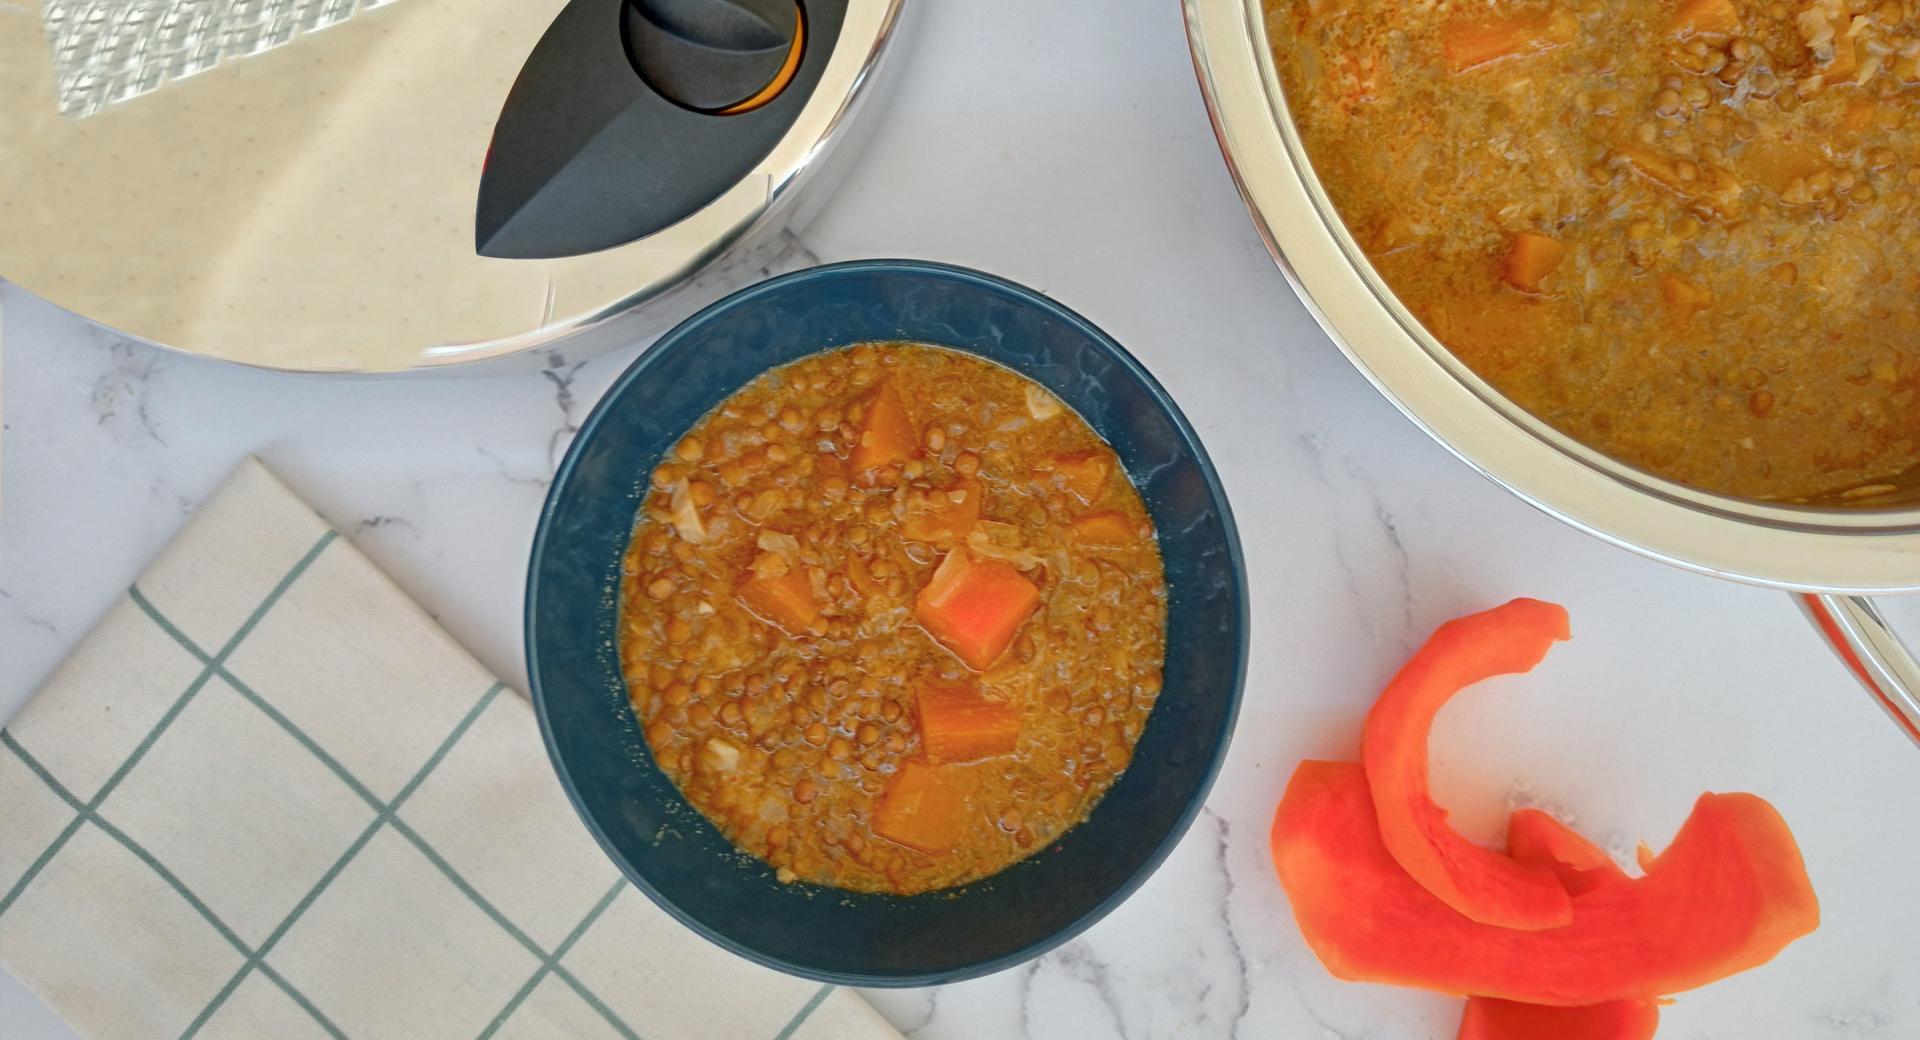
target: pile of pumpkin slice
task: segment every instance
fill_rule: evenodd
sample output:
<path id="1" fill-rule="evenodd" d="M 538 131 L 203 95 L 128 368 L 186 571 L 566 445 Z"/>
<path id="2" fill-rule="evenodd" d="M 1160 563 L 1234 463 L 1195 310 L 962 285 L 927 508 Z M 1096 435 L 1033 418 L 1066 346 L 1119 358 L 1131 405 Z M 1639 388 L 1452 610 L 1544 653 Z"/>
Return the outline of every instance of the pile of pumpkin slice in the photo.
<path id="1" fill-rule="evenodd" d="M 1751 794 L 1703 794 L 1668 849 L 1656 856 L 1641 848 L 1642 877 L 1629 877 L 1600 849 L 1546 813 L 1524 808 L 1512 814 L 1505 854 L 1473 844 L 1451 829 L 1429 792 L 1427 743 L 1434 716 L 1453 693 L 1482 679 L 1530 670 L 1569 630 L 1565 609 L 1539 600 L 1521 599 L 1442 625 L 1385 689 L 1366 722 L 1361 763 L 1305 761 L 1295 771 L 1275 816 L 1270 842 L 1278 873 L 1307 944 L 1337 978 L 1420 987 L 1469 997 L 1459 1040 L 1645 1040 L 1654 1034 L 1662 999 L 1764 963 L 1819 924 L 1817 900 L 1789 828 L 1770 804 Z"/>

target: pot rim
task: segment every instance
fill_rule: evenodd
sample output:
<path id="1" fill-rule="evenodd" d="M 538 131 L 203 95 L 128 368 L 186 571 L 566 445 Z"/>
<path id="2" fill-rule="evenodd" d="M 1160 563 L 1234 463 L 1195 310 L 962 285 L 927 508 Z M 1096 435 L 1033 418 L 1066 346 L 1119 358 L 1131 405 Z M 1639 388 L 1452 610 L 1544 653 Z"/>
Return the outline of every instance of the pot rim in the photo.
<path id="1" fill-rule="evenodd" d="M 1613 544 L 1685 569 L 1767 587 L 1814 592 L 1873 593 L 1920 591 L 1920 508 L 1840 508 L 1760 502 L 1711 493 L 1660 478 L 1597 452 L 1525 412 L 1456 359 L 1394 296 L 1341 222 L 1310 164 L 1288 110 L 1267 40 L 1261 0 L 1182 0 L 1193 63 L 1220 147 L 1257 230 L 1309 312 L 1359 371 L 1415 424 L 1467 464 L 1543 512 Z"/>

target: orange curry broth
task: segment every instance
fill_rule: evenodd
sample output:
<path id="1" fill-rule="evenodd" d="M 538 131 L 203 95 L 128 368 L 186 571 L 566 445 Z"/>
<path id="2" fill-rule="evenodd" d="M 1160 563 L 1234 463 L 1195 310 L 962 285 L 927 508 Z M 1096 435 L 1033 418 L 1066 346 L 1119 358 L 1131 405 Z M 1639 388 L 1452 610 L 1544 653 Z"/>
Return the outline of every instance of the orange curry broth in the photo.
<path id="1" fill-rule="evenodd" d="M 620 647 L 630 692 L 653 756 L 691 802 L 741 848 L 775 865 L 779 878 L 908 895 L 996 874 L 1079 823 L 1126 766 L 1160 689 L 1167 593 L 1151 519 L 1109 447 L 1073 412 L 1037 384 L 967 353 L 889 342 L 824 352 L 762 375 L 697 424 L 660 465 L 626 557 Z"/>
<path id="2" fill-rule="evenodd" d="M 1657 474 L 1713 490 L 1770 500 L 1873 494 L 1920 459 L 1920 363 L 1913 346 L 1920 327 L 1920 137 L 1913 122 L 1920 85 L 1920 5 L 1908 0 L 1454 0 L 1268 0 L 1268 28 L 1291 108 L 1323 184 L 1376 268 L 1417 317 L 1462 360 L 1519 404 L 1572 436 Z"/>

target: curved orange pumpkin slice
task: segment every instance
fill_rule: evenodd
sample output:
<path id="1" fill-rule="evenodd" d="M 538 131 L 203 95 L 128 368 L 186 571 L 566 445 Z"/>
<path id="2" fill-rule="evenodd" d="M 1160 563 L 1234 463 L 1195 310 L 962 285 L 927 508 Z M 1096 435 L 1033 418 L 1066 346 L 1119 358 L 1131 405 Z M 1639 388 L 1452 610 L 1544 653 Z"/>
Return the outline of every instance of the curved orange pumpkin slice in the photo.
<path id="1" fill-rule="evenodd" d="M 1456 1040 L 1651 1040 L 1659 1023 L 1659 1002 L 1651 1000 L 1622 1000 L 1577 1007 L 1555 1007 L 1475 996 L 1468 999 Z M 1572 896 L 1629 879 L 1605 851 L 1545 812 L 1529 808 L 1517 810 L 1509 817 L 1508 852 L 1515 860 L 1552 866 Z"/>
<path id="2" fill-rule="evenodd" d="M 1606 852 L 1552 816 L 1538 809 L 1524 808 L 1513 811 L 1509 819 L 1507 843 L 1509 856 L 1521 862 L 1546 865 L 1553 870 L 1568 893 L 1577 896 L 1606 884 L 1628 880 L 1627 875 Z"/>
<path id="3" fill-rule="evenodd" d="M 1337 977 L 1539 1004 L 1574 1006 L 1626 999 L 1650 999 L 1687 990 L 1764 963 L 1818 925 L 1818 906 L 1793 837 L 1776 811 L 1765 800 L 1746 794 L 1704 794 L 1674 840 L 1644 877 L 1608 884 L 1572 898 L 1572 921 L 1559 929 L 1522 931 L 1477 924 L 1454 911 L 1409 876 L 1384 846 L 1364 768 L 1356 764 L 1307 761 L 1296 770 L 1275 816 L 1271 838 L 1276 867 L 1303 936 L 1327 969 Z"/>
<path id="4" fill-rule="evenodd" d="M 1457 1040 L 1653 1040 L 1659 1019 L 1658 1004 L 1652 1001 L 1616 1001 L 1585 1007 L 1555 1007 L 1476 997 L 1468 1001 Z"/>
<path id="5" fill-rule="evenodd" d="M 1516 599 L 1503 606 L 1443 623 L 1389 683 L 1368 715 L 1363 738 L 1363 759 L 1385 845 L 1403 869 L 1443 903 L 1476 922 L 1505 928 L 1530 930 L 1564 926 L 1571 918 L 1570 897 L 1548 865 L 1526 864 L 1468 841 L 1449 827 L 1445 811 L 1432 800 L 1428 784 L 1428 739 L 1436 713 L 1458 690 L 1493 676 L 1529 671 L 1555 642 L 1569 638 L 1567 614 L 1560 606 L 1531 599 Z"/>

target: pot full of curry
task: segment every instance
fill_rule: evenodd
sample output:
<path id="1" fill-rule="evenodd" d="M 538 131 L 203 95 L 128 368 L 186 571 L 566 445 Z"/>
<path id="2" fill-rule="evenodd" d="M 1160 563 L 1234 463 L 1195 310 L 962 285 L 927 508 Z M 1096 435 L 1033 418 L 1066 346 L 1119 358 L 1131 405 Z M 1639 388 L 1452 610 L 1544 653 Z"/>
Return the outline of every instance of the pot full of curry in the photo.
<path id="1" fill-rule="evenodd" d="M 1793 591 L 1854 671 L 1915 740 L 1920 740 L 1920 669 L 1865 596 L 1920 590 L 1920 2 L 1887 0 L 1184 0 L 1191 49 L 1221 147 L 1258 229 L 1308 308 L 1355 365 L 1411 419 L 1468 463 L 1543 510 L 1606 540 L 1687 569 Z"/>

